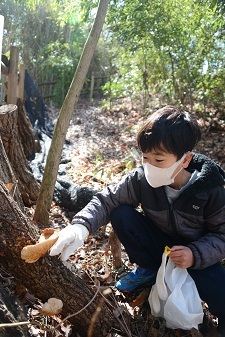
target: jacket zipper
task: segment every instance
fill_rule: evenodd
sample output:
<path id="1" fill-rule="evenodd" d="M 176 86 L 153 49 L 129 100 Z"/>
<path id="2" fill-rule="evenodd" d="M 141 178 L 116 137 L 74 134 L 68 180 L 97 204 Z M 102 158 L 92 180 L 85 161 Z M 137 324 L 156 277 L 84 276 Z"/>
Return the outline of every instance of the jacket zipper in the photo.
<path id="1" fill-rule="evenodd" d="M 175 220 L 174 213 L 173 204 L 170 204 L 168 200 L 167 196 L 164 189 L 163 188 L 163 193 L 165 198 L 168 205 L 169 211 L 169 219 L 171 226 L 173 234 L 179 239 L 180 237 L 177 230 Z"/>
<path id="2" fill-rule="evenodd" d="M 169 216 L 172 230 L 175 235 L 179 237 L 176 226 L 175 221 L 174 213 L 173 209 L 173 205 L 171 204 L 169 204 Z"/>

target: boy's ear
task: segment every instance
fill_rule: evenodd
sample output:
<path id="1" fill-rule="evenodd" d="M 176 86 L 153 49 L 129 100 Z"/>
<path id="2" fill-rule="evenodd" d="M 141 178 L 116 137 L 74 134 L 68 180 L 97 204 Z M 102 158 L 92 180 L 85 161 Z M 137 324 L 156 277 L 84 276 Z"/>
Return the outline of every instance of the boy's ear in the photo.
<path id="1" fill-rule="evenodd" d="M 183 163 L 181 164 L 183 164 L 183 168 L 187 168 L 193 156 L 193 153 L 191 152 L 189 152 L 184 159 Z"/>

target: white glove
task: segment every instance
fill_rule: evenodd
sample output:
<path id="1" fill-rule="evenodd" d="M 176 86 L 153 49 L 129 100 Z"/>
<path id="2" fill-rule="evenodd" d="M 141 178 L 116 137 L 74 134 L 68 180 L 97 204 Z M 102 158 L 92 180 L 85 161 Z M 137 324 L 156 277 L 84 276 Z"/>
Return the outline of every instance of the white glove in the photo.
<path id="1" fill-rule="evenodd" d="M 54 244 L 50 250 L 50 256 L 61 254 L 61 259 L 62 261 L 66 261 L 72 253 L 73 254 L 84 242 L 84 241 L 89 234 L 88 230 L 85 226 L 80 224 L 75 224 L 77 225 L 69 225 L 60 231 L 58 239 L 55 244 Z"/>

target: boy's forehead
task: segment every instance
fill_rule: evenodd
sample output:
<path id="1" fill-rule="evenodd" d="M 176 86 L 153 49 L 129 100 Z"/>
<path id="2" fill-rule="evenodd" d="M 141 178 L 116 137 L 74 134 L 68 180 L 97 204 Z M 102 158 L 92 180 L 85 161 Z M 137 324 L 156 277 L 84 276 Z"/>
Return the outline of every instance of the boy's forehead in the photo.
<path id="1" fill-rule="evenodd" d="M 153 149 L 152 154 L 157 155 L 161 155 L 165 156 L 169 154 L 168 152 L 161 150 L 154 150 Z"/>
<path id="2" fill-rule="evenodd" d="M 155 155 L 165 155 L 163 156 L 167 155 L 170 155 L 171 153 L 167 151 L 163 144 L 160 144 L 160 147 L 156 147 L 151 150 L 150 152 Z"/>
<path id="3" fill-rule="evenodd" d="M 155 155 L 159 155 L 164 156 L 173 155 L 173 154 L 167 151 L 162 148 L 159 149 L 160 148 L 154 149 L 153 149 L 150 151 L 144 154 Z"/>

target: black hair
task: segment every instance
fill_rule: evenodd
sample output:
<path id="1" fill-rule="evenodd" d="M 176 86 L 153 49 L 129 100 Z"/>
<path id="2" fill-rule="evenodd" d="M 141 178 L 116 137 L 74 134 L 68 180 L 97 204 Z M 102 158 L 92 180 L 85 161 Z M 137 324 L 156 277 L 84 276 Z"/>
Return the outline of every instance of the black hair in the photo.
<path id="1" fill-rule="evenodd" d="M 153 113 L 139 131 L 137 137 L 137 144 L 142 153 L 146 153 L 152 150 L 162 150 L 174 154 L 179 160 L 186 152 L 194 150 L 193 149 L 201 138 L 201 130 L 197 120 L 188 112 L 174 106 L 169 105 L 162 108 Z"/>

